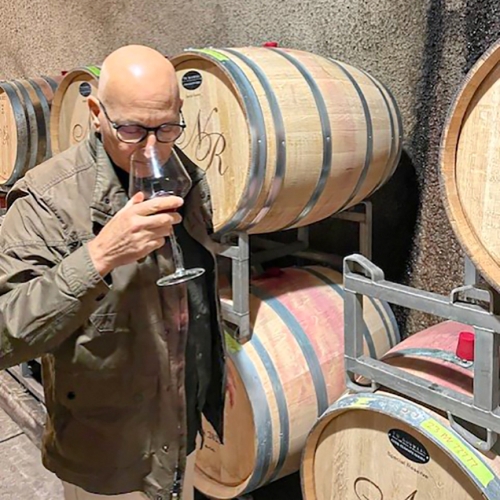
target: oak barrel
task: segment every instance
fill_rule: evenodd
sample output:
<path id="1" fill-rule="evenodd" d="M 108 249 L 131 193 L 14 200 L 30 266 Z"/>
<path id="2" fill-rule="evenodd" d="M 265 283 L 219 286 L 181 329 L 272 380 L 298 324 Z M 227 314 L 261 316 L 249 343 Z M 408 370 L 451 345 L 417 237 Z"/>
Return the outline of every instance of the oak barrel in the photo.
<path id="1" fill-rule="evenodd" d="M 303 51 L 272 48 L 247 47 L 237 48 L 188 50 L 172 58 L 177 74 L 183 100 L 183 113 L 187 126 L 184 134 L 176 143 L 190 159 L 206 171 L 213 198 L 215 231 L 220 232 L 244 230 L 250 233 L 264 233 L 308 225 L 354 205 L 367 198 L 390 178 L 400 159 L 402 136 L 402 123 L 397 104 L 387 88 L 366 72 L 341 62 Z"/>
<path id="2" fill-rule="evenodd" d="M 463 500 L 500 499 L 500 461 L 497 455 L 499 449 L 486 453 L 479 452 L 463 440 L 450 426 L 440 412 L 385 391 L 378 391 L 373 394 L 367 393 L 347 395 L 331 406 L 317 422 L 307 439 L 301 466 L 302 491 L 305 500 L 328 500 L 335 498 L 346 500 L 372 499 L 431 500 Z M 472 327 L 451 321 L 446 321 L 409 337 L 392 349 L 384 358 L 389 363 L 437 384 L 471 396 L 473 385 L 473 364 L 459 359 L 455 353 L 460 331 L 473 332 Z"/>
<path id="3" fill-rule="evenodd" d="M 317 265 L 303 268 L 285 268 L 280 276 L 252 281 L 250 303 L 252 339 L 242 346 L 229 341 L 228 372 L 229 386 L 225 414 L 225 444 L 221 445 L 207 421 L 203 421 L 205 437 L 202 449 L 197 452 L 195 487 L 210 498 L 230 499 L 298 470 L 300 463 L 300 455 L 307 435 L 316 420 L 344 391 L 343 350 L 343 301 L 342 274 Z M 377 300 L 365 299 L 365 351 L 373 357 L 380 357 L 400 341 L 398 328 L 389 306 Z M 220 291 L 224 300 L 228 300 L 228 289 Z"/>
<path id="4" fill-rule="evenodd" d="M 498 131 L 500 124 L 500 40 L 488 50 L 477 62 L 466 76 L 450 108 L 441 141 L 440 162 L 440 173 L 443 196 L 448 216 L 459 241 L 468 255 L 487 281 L 500 291 L 500 178 L 499 174 L 500 154 Z"/>
<path id="5" fill-rule="evenodd" d="M 88 95 L 96 95 L 100 68 L 96 66 L 87 66 L 80 68 L 76 68 L 66 73 L 59 86 L 53 101 L 51 117 L 51 133 L 52 149 L 54 154 L 59 153 L 78 143 L 86 137 L 90 126 L 90 113 L 87 101 Z"/>
<path id="6" fill-rule="evenodd" d="M 0 82 L 0 137 L 2 145 L 0 149 L 0 184 L 10 186 L 29 169 L 49 158 L 51 154 L 50 135 L 49 131 L 50 123 L 50 108 L 53 94 L 58 85 L 59 77 L 42 77 Z"/>

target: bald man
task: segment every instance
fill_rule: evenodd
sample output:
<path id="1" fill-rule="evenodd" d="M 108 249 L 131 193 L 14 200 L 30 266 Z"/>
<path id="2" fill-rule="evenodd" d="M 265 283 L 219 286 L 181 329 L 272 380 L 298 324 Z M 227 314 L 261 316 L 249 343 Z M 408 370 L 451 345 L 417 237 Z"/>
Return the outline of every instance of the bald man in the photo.
<path id="1" fill-rule="evenodd" d="M 187 456 L 192 456 L 203 413 L 222 440 L 222 418 L 224 402 L 224 350 L 216 283 L 216 271 L 208 187 L 203 173 L 173 146 L 183 129 L 181 105 L 174 68 L 160 53 L 143 46 L 126 46 L 111 54 L 103 63 L 97 97 L 89 98 L 93 127 L 88 139 L 28 172 L 9 192 L 7 213 L 0 231 L 0 370 L 42 356 L 43 378 L 48 417 L 43 440 L 43 464 L 63 480 L 66 500 L 108 498 L 120 500 L 190 498 L 193 489 L 185 484 Z M 184 200 L 172 196 L 144 201 L 142 194 L 127 198 L 131 154 L 145 146 L 157 148 L 173 162 L 182 161 L 192 180 L 192 188 Z M 182 286 L 157 287 L 156 279 L 173 271 L 170 246 L 164 240 L 174 230 L 188 267 L 204 267 L 205 275 Z M 182 304 L 187 297 L 189 316 L 187 335 L 181 335 Z"/>

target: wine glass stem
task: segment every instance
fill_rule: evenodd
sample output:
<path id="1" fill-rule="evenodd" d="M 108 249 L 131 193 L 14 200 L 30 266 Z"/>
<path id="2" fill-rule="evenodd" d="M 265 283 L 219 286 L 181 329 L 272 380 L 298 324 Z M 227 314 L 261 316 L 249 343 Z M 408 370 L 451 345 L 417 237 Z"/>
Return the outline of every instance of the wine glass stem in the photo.
<path id="1" fill-rule="evenodd" d="M 175 268 L 175 272 L 178 273 L 184 271 L 184 266 L 182 253 L 177 243 L 176 237 L 173 232 L 169 236 L 172 251 L 172 255 Z"/>

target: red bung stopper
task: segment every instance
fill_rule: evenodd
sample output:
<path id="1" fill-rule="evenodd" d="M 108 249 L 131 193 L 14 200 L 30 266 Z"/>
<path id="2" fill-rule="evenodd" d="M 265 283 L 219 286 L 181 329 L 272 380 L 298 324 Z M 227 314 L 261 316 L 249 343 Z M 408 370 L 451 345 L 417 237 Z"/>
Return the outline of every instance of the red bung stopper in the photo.
<path id="1" fill-rule="evenodd" d="M 464 331 L 460 332 L 456 350 L 456 356 L 461 359 L 467 361 L 474 361 L 474 333 Z"/>
<path id="2" fill-rule="evenodd" d="M 268 41 L 263 44 L 263 47 L 275 48 L 278 47 L 278 42 L 274 41 Z"/>

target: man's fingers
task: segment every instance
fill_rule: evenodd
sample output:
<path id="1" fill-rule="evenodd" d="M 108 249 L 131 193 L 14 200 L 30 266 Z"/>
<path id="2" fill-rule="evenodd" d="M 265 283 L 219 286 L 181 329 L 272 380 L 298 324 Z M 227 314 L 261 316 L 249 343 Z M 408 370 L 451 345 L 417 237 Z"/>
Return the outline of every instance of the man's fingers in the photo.
<path id="1" fill-rule="evenodd" d="M 170 213 L 164 213 L 154 214 L 146 218 L 148 219 L 143 219 L 144 227 L 150 230 L 160 229 L 166 227 L 178 224 L 182 221 L 182 216 L 174 211 Z"/>
<path id="2" fill-rule="evenodd" d="M 144 201 L 144 193 L 140 192 L 136 192 L 131 199 L 127 202 L 126 207 L 129 207 L 140 203 Z"/>
<path id="3" fill-rule="evenodd" d="M 160 197 L 144 201 L 136 206 L 136 214 L 146 216 L 155 214 L 160 212 L 173 211 L 179 208 L 183 205 L 184 201 L 182 198 L 175 196 L 167 196 L 163 197 Z"/>

